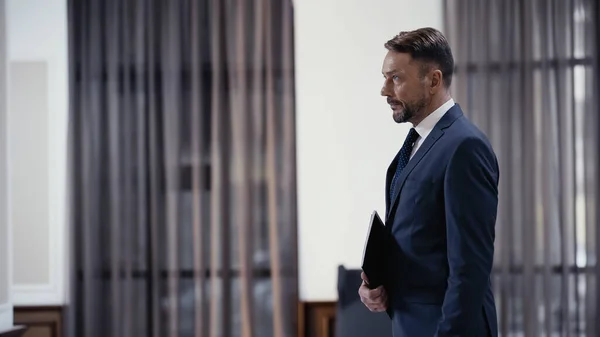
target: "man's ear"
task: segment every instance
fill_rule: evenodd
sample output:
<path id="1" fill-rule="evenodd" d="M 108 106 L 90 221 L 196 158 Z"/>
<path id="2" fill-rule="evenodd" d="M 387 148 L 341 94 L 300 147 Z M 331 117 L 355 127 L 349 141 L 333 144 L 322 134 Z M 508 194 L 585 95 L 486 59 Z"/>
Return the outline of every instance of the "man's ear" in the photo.
<path id="1" fill-rule="evenodd" d="M 443 76 L 442 72 L 438 69 L 436 69 L 431 72 L 430 77 L 431 75 L 430 90 L 430 94 L 434 94 L 438 92 L 443 86 Z"/>

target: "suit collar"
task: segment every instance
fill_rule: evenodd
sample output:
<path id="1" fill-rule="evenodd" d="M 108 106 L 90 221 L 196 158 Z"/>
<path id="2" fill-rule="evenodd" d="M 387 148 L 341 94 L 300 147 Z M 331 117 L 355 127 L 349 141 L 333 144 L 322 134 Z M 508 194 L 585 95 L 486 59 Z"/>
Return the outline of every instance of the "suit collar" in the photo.
<path id="1" fill-rule="evenodd" d="M 454 104 L 448 111 L 440 120 L 436 125 L 434 129 L 440 128 L 438 129 L 443 130 L 447 128 L 453 124 L 457 119 L 463 116 L 463 112 L 459 104 Z"/>
<path id="2" fill-rule="evenodd" d="M 431 113 L 418 124 L 414 127 L 417 133 L 424 139 L 431 133 L 435 126 L 452 107 L 455 103 L 453 99 L 451 98 L 443 104 L 437 109 Z"/>

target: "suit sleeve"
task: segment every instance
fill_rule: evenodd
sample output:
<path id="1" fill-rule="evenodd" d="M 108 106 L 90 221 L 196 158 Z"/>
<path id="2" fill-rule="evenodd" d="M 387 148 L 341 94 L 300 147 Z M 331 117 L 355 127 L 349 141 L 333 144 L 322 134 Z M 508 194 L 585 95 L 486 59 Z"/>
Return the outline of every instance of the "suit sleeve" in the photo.
<path id="1" fill-rule="evenodd" d="M 448 284 L 442 308 L 442 316 L 435 337 L 452 337 L 467 336 L 472 329 L 473 319 L 482 315 L 484 297 L 489 281 L 493 262 L 496 218 L 498 201 L 498 186 L 499 172 L 496 158 L 490 146 L 480 138 L 469 138 L 461 143 L 449 161 L 444 180 L 444 187 L 447 245 L 447 253 L 449 268 Z"/>

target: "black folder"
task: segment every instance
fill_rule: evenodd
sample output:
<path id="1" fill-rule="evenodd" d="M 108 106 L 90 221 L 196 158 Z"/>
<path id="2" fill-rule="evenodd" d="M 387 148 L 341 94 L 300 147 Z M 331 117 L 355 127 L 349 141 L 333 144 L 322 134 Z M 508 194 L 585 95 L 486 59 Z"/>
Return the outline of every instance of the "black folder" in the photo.
<path id="1" fill-rule="evenodd" d="M 389 265 L 390 251 L 393 238 L 392 235 L 375 210 L 371 216 L 369 227 L 363 253 L 362 268 L 368 279 L 368 284 L 369 288 L 374 289 L 382 285 L 386 287 L 390 281 Z"/>
<path id="2" fill-rule="evenodd" d="M 388 294 L 388 308 L 387 313 L 388 317 L 392 318 L 393 314 L 390 295 L 395 292 L 398 281 L 398 277 L 399 259 L 402 255 L 399 247 L 389 228 L 388 229 L 375 210 L 371 216 L 366 240 L 363 251 L 362 270 L 366 274 L 368 281 L 368 287 L 372 290 L 382 285 Z"/>

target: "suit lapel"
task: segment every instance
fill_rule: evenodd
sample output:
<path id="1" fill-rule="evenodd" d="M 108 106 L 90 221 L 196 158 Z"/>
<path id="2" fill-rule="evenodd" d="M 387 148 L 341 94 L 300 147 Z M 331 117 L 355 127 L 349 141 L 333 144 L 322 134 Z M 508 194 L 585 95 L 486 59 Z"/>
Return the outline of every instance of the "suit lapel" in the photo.
<path id="1" fill-rule="evenodd" d="M 406 167 L 402 171 L 398 179 L 397 185 L 399 184 L 397 191 L 391 200 L 390 208 L 390 212 L 388 212 L 388 216 L 394 208 L 397 202 L 398 197 L 400 194 L 404 185 L 405 181 L 412 171 L 429 151 L 434 144 L 443 136 L 443 131 L 437 128 L 434 128 L 425 140 L 425 141 L 419 148 L 415 154 L 412 159 L 410 159 Z"/>
<path id="2" fill-rule="evenodd" d="M 398 179 L 399 186 L 396 193 L 389 202 L 389 206 L 386 215 L 386 220 L 391 217 L 397 205 L 399 196 L 403 188 L 405 181 L 410 174 L 438 140 L 444 135 L 444 129 L 448 128 L 455 120 L 462 116 L 462 111 L 459 105 L 455 104 L 442 118 L 436 125 L 419 148 L 402 172 Z M 397 166 L 392 164 L 388 170 L 387 176 L 389 180 L 391 166 Z M 388 196 L 389 194 L 389 184 L 386 182 L 386 190 Z M 394 160 L 397 164 L 397 156 Z"/>
<path id="3" fill-rule="evenodd" d="M 387 173 L 386 176 L 385 191 L 386 209 L 386 216 L 389 212 L 391 199 L 390 201 L 390 194 L 391 182 L 393 178 L 394 173 L 395 173 L 398 162 L 398 159 L 400 151 L 399 151 L 394 158 L 388 167 Z"/>

